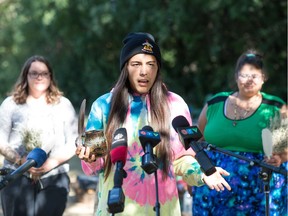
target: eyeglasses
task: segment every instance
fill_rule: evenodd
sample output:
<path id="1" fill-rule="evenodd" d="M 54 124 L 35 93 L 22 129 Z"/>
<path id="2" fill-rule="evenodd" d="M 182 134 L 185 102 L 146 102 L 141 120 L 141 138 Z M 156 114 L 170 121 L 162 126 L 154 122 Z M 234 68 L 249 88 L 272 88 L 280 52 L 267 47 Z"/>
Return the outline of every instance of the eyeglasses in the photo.
<path id="1" fill-rule="evenodd" d="M 239 74 L 239 79 L 243 80 L 244 81 L 249 80 L 247 79 L 251 79 L 255 81 L 260 81 L 262 77 L 262 75 L 258 74 Z"/>
<path id="2" fill-rule="evenodd" d="M 44 72 L 40 73 L 33 71 L 34 72 L 30 72 L 27 74 L 31 77 L 30 78 L 34 79 L 38 79 L 40 75 L 41 79 L 42 77 L 48 79 L 50 77 L 50 73 L 48 72 Z"/>

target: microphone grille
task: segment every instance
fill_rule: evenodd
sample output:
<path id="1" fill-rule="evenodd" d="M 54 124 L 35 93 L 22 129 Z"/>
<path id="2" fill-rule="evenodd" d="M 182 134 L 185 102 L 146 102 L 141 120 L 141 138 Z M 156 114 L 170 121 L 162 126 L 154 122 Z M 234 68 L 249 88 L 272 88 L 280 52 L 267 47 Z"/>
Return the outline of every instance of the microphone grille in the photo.
<path id="1" fill-rule="evenodd" d="M 119 146 L 127 146 L 127 132 L 126 128 L 119 128 L 114 132 L 113 137 L 112 143 L 111 145 L 111 149 L 113 149 Z"/>
<path id="2" fill-rule="evenodd" d="M 141 129 L 143 130 L 150 131 L 154 131 L 152 127 L 148 125 L 145 126 Z"/>
<path id="3" fill-rule="evenodd" d="M 114 132 L 113 141 L 112 141 L 110 154 L 112 163 L 114 164 L 118 161 L 120 161 L 124 164 L 123 165 L 126 163 L 127 151 L 127 132 L 125 128 L 119 128 Z"/>
<path id="4" fill-rule="evenodd" d="M 35 148 L 30 152 L 28 153 L 30 154 L 28 154 L 26 159 L 29 160 L 34 160 L 36 163 L 35 167 L 38 168 L 42 166 L 47 159 L 47 155 L 45 151 L 40 148 Z"/>
<path id="5" fill-rule="evenodd" d="M 175 130 L 177 131 L 177 128 L 182 127 L 189 127 L 190 125 L 188 121 L 184 116 L 181 115 L 176 117 L 172 120 L 172 125 Z"/>

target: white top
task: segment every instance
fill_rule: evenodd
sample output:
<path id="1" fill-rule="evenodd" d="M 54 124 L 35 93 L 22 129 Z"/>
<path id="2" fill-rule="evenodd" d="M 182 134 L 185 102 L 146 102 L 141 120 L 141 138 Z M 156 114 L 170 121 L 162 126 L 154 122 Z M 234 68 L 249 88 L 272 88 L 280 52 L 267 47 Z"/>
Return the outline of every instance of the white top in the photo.
<path id="1" fill-rule="evenodd" d="M 24 135 L 28 133 L 33 136 L 40 146 L 33 145 L 32 147 L 39 147 L 46 151 L 48 157 L 55 156 L 60 153 L 66 152 L 70 154 L 75 151 L 75 140 L 77 136 L 77 120 L 75 111 L 70 101 L 66 97 L 61 97 L 59 104 L 48 104 L 38 103 L 34 101 L 23 104 L 16 104 L 10 95 L 3 101 L 0 107 L 0 144 L 1 148 L 9 146 L 19 153 L 20 156 L 24 157 L 30 152 L 25 149 L 28 142 L 25 143 Z M 69 163 L 64 163 L 41 177 L 43 178 L 60 173 L 69 172 Z M 18 166 L 4 159 L 4 167 L 14 169 Z"/>

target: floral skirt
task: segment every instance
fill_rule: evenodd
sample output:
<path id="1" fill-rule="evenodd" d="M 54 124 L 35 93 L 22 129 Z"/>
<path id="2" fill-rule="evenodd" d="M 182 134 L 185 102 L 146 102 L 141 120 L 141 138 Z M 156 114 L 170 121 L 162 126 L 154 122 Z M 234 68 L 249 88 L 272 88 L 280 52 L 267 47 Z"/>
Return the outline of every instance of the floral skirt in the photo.
<path id="1" fill-rule="evenodd" d="M 207 153 L 216 166 L 221 167 L 229 172 L 230 176 L 224 177 L 230 185 L 232 189 L 231 191 L 226 190 L 221 192 L 211 190 L 206 186 L 192 188 L 193 198 L 193 206 L 192 208 L 193 216 L 205 216 L 211 215 L 215 216 L 219 215 L 224 216 L 229 216 L 233 215 L 238 216 L 247 215 L 260 216 L 264 216 L 266 211 L 266 198 L 264 190 L 270 189 L 269 198 L 270 202 L 269 207 L 271 216 L 287 216 L 287 176 L 274 172 L 273 171 L 269 186 L 259 175 L 261 168 L 256 164 L 253 166 L 249 165 L 249 162 L 221 153 L 207 151 Z M 233 152 L 250 159 L 262 161 L 264 156 L 260 154 L 239 152 Z M 287 162 L 281 166 L 287 170 Z"/>

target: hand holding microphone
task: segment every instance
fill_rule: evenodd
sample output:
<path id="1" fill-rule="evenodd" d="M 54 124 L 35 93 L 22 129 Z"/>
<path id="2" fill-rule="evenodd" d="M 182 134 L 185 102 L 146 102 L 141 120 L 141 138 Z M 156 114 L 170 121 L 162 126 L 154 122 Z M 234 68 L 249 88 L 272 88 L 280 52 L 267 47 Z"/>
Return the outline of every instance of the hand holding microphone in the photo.
<path id="1" fill-rule="evenodd" d="M 27 155 L 26 162 L 19 167 L 14 171 L 9 174 L 9 175 L 4 177 L 2 181 L 0 183 L 0 190 L 6 186 L 11 182 L 15 180 L 26 172 L 32 167 L 36 167 L 38 168 L 42 166 L 46 160 L 47 159 L 47 155 L 45 151 L 39 148 L 35 148 Z"/>

